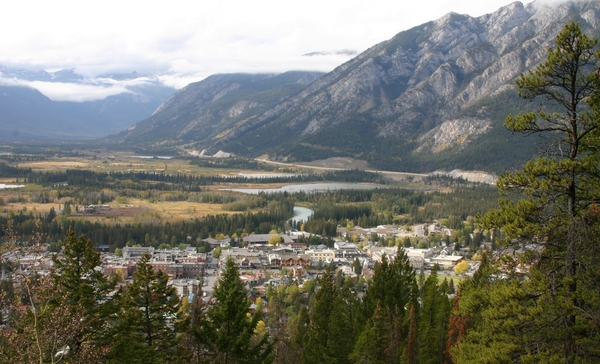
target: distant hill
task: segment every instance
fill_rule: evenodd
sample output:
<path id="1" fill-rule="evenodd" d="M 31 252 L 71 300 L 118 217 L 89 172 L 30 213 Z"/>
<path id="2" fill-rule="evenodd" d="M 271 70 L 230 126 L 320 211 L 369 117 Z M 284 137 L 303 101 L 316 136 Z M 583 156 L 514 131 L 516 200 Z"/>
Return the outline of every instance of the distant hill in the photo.
<path id="1" fill-rule="evenodd" d="M 226 134 L 230 128 L 242 125 L 258 115 L 262 114 L 294 95 L 325 73 L 292 71 L 281 74 L 233 74 L 213 75 L 200 82 L 193 83 L 180 90 L 161 105 L 152 116 L 110 139 L 136 146 L 140 148 L 156 145 L 177 147 L 189 145 L 195 146 L 203 143 L 209 145 Z"/>
<path id="2" fill-rule="evenodd" d="M 152 114 L 154 110 L 176 90 L 155 81 L 145 79 L 125 86 L 126 92 L 100 100 L 80 102 L 53 101 L 32 87 L 19 86 L 27 81 L 58 82 L 65 84 L 109 84 L 115 81 L 133 80 L 142 78 L 136 73 L 121 75 L 106 75 L 97 80 L 88 80 L 71 70 L 65 70 L 52 73 L 44 71 L 34 72 L 0 66 L 1 78 L 12 80 L 3 84 L 14 84 L 14 86 L 0 86 L 0 140 L 12 141 L 19 140 L 47 140 L 88 139 L 100 137 L 121 131 Z"/>
<path id="3" fill-rule="evenodd" d="M 512 136 L 501 126 L 507 114 L 527 109 L 532 104 L 517 98 L 514 79 L 543 60 L 556 35 L 569 20 L 576 20 L 591 36 L 598 36 L 600 27 L 600 1 L 567 2 L 551 7 L 537 1 L 526 5 L 516 2 L 478 18 L 453 13 L 400 33 L 391 39 L 376 45 L 329 73 L 314 80 L 298 72 L 274 76 L 258 75 L 216 75 L 182 89 L 168 100 L 151 116 L 115 138 L 121 144 L 137 145 L 145 148 L 166 147 L 202 150 L 211 155 L 220 150 L 250 157 L 268 154 L 271 159 L 282 161 L 307 161 L 338 157 L 350 157 L 365 160 L 374 168 L 393 170 L 420 171 L 461 168 L 500 171 L 518 166 L 535 151 L 537 139 Z"/>

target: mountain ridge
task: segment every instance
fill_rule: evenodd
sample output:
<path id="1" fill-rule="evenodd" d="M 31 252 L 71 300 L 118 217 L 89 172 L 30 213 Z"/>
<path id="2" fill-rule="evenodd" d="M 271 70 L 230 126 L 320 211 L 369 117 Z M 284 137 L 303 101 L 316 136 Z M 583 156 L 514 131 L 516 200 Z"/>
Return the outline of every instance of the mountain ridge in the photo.
<path id="1" fill-rule="evenodd" d="M 415 144 L 412 149 L 391 150 L 399 154 L 439 153 L 449 148 L 427 148 L 419 143 L 423 135 L 446 122 L 457 123 L 452 118 L 490 97 L 498 97 L 506 92 L 514 92 L 513 80 L 545 58 L 546 51 L 567 21 L 574 19 L 584 23 L 583 28 L 598 35 L 599 1 L 568 2 L 553 8 L 537 1 L 526 5 L 516 1 L 494 12 L 477 18 L 451 13 L 435 21 L 429 22 L 400 33 L 389 40 L 376 45 L 317 80 L 288 101 L 257 117 L 253 123 L 240 128 L 214 143 L 213 148 L 253 156 L 268 153 L 271 158 L 278 160 L 301 160 L 305 150 L 298 152 L 298 145 L 315 151 L 330 149 L 320 157 L 343 156 L 361 156 L 377 167 L 391 166 L 378 160 L 386 151 L 377 149 L 378 156 L 368 156 L 369 151 L 392 138 L 401 138 L 404 143 Z M 339 136 L 338 125 L 344 124 L 363 127 L 377 141 L 363 145 L 363 149 L 330 148 L 331 140 L 318 133 Z M 507 113 L 499 117 L 490 115 L 487 106 L 483 105 L 467 117 L 480 123 L 483 129 L 498 129 Z M 257 146 L 252 140 L 264 138 L 269 146 L 277 142 L 268 135 L 279 135 L 294 134 L 298 140 L 291 145 L 283 141 L 278 148 Z M 477 127 L 477 132 L 453 136 L 455 150 L 482 139 L 476 136 L 488 134 Z M 403 168 L 420 169 L 413 163 L 399 163 L 394 169 Z M 465 169 L 485 168 L 485 165 L 474 166 L 456 165 Z M 496 169 L 501 170 L 514 167 L 516 163 L 509 163 Z M 343 141 L 350 146 L 354 138 L 348 137 Z M 507 95 L 515 105 L 520 102 Z"/>

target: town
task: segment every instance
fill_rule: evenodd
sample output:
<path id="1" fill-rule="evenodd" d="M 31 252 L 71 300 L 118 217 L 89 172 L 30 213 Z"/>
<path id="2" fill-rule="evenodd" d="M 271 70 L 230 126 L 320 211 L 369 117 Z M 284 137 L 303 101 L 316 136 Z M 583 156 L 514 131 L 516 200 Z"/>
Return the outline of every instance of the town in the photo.
<path id="1" fill-rule="evenodd" d="M 207 238 L 202 240 L 213 248 L 209 253 L 199 253 L 197 248 L 186 245 L 169 249 L 137 246 L 126 246 L 118 251 L 119 255 L 105 251 L 106 245 L 98 245 L 96 249 L 101 252 L 103 274 L 108 277 L 114 276 L 124 285 L 134 276 L 138 260 L 145 254 L 151 255 L 150 264 L 155 271 L 163 271 L 169 278 L 169 284 L 175 288 L 181 297 L 203 294 L 208 300 L 219 275 L 219 269 L 227 259 L 232 259 L 241 271 L 240 277 L 250 292 L 265 292 L 265 284 L 283 284 L 292 280 L 300 285 L 306 280 L 322 274 L 327 266 L 333 267 L 347 277 L 368 280 L 372 278 L 374 265 L 384 256 L 393 261 L 399 248 L 404 250 L 415 272 L 427 272 L 436 264 L 439 268 L 438 274 L 451 278 L 471 275 L 477 269 L 478 261 L 469 261 L 452 249 L 454 245 L 446 246 L 443 242 L 439 247 L 425 248 L 380 246 L 369 241 L 369 238 L 393 236 L 399 240 L 404 238 L 419 237 L 425 227 L 431 233 L 451 234 L 451 229 L 443 229 L 438 223 L 415 225 L 410 233 L 393 225 L 384 225 L 369 229 L 357 226 L 349 229 L 338 227 L 339 238 L 334 239 L 333 247 L 322 245 L 308 245 L 302 241 L 317 235 L 295 230 L 279 234 L 251 234 L 239 239 L 221 238 Z M 34 254 L 16 256 L 15 251 L 4 253 L 3 261 L 18 261 L 17 269 L 26 275 L 33 273 L 47 275 L 52 266 L 51 252 L 44 249 Z M 348 233 L 360 239 L 359 243 L 348 241 Z M 2 279 L 10 278 L 10 272 L 3 268 Z M 467 262 L 460 270 L 455 269 L 460 262 Z M 490 243 L 482 243 L 481 248 L 490 249 Z"/>

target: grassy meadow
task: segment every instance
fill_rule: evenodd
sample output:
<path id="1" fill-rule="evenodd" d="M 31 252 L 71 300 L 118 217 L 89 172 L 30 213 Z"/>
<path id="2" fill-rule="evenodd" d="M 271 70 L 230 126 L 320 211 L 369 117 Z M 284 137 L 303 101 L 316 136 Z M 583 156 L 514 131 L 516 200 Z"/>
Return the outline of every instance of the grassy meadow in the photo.
<path id="1" fill-rule="evenodd" d="M 239 173 L 256 173 L 257 171 L 238 169 L 207 168 L 194 165 L 183 159 L 173 159 L 139 158 L 123 153 L 117 153 L 101 158 L 72 157 L 52 158 L 46 160 L 21 162 L 16 165 L 20 168 L 28 168 L 38 172 L 51 172 L 69 169 L 86 170 L 97 172 L 138 172 L 214 176 L 235 176 Z M 70 218 L 104 222 L 125 222 L 172 221 L 199 218 L 204 216 L 225 213 L 236 213 L 224 209 L 224 204 L 186 201 L 163 201 L 159 199 L 119 198 L 107 204 L 113 209 L 121 209 L 126 210 L 128 206 L 144 208 L 144 212 L 132 215 L 126 213 L 109 216 L 79 216 L 72 214 Z M 42 193 L 53 194 L 52 188 L 45 187 L 28 183 L 22 188 L 0 190 L 0 211 L 6 213 L 10 211 L 34 211 L 47 214 L 53 207 L 57 211 L 61 210 L 68 199 L 57 197 L 46 203 L 34 202 L 34 195 Z M 232 192 L 221 192 L 218 188 L 255 188 L 258 184 L 246 183 L 234 183 L 225 185 L 207 186 L 206 191 L 200 193 L 217 194 L 236 194 Z M 14 178 L 0 178 L 0 183 L 11 184 L 19 182 Z M 260 184 L 261 187 L 273 188 L 282 187 L 283 183 Z M 111 191 L 119 195 L 120 191 Z M 243 194 L 237 194 L 242 198 Z"/>

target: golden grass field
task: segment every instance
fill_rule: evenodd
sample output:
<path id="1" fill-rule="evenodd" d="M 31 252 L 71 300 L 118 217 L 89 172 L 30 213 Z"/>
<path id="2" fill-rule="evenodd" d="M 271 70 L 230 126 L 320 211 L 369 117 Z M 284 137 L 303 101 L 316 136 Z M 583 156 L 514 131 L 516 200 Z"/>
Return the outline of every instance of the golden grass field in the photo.
<path id="1" fill-rule="evenodd" d="M 178 173 L 196 175 L 235 175 L 241 172 L 250 173 L 257 171 L 214 169 L 196 166 L 189 164 L 187 160 L 173 159 L 147 159 L 137 158 L 127 154 L 121 153 L 116 153 L 102 158 L 60 158 L 44 161 L 22 162 L 17 165 L 21 168 L 30 168 L 36 171 L 49 171 L 65 169 L 83 169 L 101 172 L 125 172 L 129 171 L 140 172 L 151 172 Z"/>
<path id="2" fill-rule="evenodd" d="M 186 160 L 170 159 L 141 159 L 118 153 L 105 158 L 60 158 L 44 161 L 22 162 L 17 165 L 21 168 L 30 168 L 36 171 L 57 171 L 67 169 L 75 169 L 90 170 L 100 172 L 124 172 L 131 171 L 150 172 L 179 173 L 191 175 L 229 175 L 233 176 L 239 173 L 256 173 L 258 171 L 213 169 L 191 165 Z M 164 201 L 150 202 L 146 200 L 134 199 L 127 199 L 129 205 L 148 208 L 141 216 L 117 216 L 112 218 L 93 216 L 72 216 L 70 217 L 103 222 L 116 221 L 125 222 L 154 220 L 169 221 L 198 218 L 203 216 L 224 213 L 231 214 L 236 213 L 224 210 L 222 205 L 218 204 L 200 203 L 185 201 Z M 52 207 L 58 212 L 64 204 L 65 198 L 44 204 L 29 202 L 7 202 L 1 209 L 5 211 L 34 211 L 42 213 L 48 213 Z M 0 190 L 0 197 L 6 201 L 12 196 L 22 196 L 26 201 L 31 193 L 44 190 L 41 186 L 28 184 L 25 188 Z M 214 186 L 208 186 L 208 191 L 217 192 L 221 188 L 257 188 L 256 184 L 245 183 L 247 184 L 233 184 Z M 265 188 L 278 188 L 285 184 L 272 183 L 259 185 Z M 12 184 L 16 182 L 14 178 L 0 179 L 0 183 Z M 111 202 L 111 208 L 120 207 L 116 202 Z"/>

